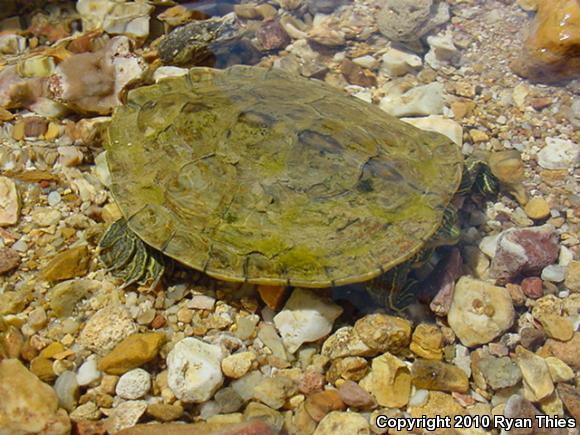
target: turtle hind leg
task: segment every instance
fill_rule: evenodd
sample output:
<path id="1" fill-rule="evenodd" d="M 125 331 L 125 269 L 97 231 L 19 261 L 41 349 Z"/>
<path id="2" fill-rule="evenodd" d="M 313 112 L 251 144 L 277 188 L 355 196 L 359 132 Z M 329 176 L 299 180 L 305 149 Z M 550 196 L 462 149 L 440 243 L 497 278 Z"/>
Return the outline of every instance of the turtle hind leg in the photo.
<path id="1" fill-rule="evenodd" d="M 144 285 L 149 282 L 153 282 L 155 287 L 163 275 L 165 270 L 165 263 L 161 254 L 147 245 L 132 232 L 127 225 L 125 219 L 120 219 L 112 224 L 107 230 L 99 243 L 99 259 L 115 277 L 125 280 L 122 289 L 137 282 Z"/>

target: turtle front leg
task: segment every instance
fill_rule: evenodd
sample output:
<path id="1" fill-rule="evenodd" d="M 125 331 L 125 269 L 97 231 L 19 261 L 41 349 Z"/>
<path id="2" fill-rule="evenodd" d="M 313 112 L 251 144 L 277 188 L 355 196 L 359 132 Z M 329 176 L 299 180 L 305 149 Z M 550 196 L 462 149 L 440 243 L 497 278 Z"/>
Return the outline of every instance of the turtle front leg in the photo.
<path id="1" fill-rule="evenodd" d="M 376 304 L 389 310 L 395 313 L 400 314 L 410 305 L 416 301 L 417 280 L 408 278 L 412 268 L 412 262 L 408 261 L 391 269 L 385 273 L 367 283 L 365 288 L 370 297 Z"/>
<path id="2" fill-rule="evenodd" d="M 125 219 L 119 219 L 110 226 L 103 236 L 99 244 L 99 259 L 115 277 L 125 280 L 122 289 L 134 283 L 144 285 L 150 282 L 154 288 L 165 273 L 165 264 L 164 257 L 158 252 L 147 245 L 130 230 Z"/>

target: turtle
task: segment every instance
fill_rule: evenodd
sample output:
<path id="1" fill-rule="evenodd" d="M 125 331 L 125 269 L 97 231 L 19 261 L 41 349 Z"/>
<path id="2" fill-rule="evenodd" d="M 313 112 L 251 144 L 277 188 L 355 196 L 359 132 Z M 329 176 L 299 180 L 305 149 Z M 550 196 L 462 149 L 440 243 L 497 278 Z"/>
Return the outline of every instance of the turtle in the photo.
<path id="1" fill-rule="evenodd" d="M 330 288 L 365 282 L 383 282 L 374 296 L 391 301 L 404 286 L 411 266 L 420 263 L 434 247 L 457 242 L 459 235 L 452 198 L 473 189 L 489 195 L 497 190 L 497 180 L 482 160 L 465 161 L 460 147 L 442 134 L 421 130 L 385 113 L 378 106 L 354 98 L 319 80 L 308 79 L 279 69 L 237 65 L 222 70 L 195 66 L 184 75 L 168 78 L 128 91 L 126 102 L 114 111 L 105 139 L 106 157 L 112 181 L 109 189 L 123 216 L 106 231 L 99 244 L 99 257 L 111 272 L 128 284 L 158 282 L 170 259 L 220 280 L 261 285 L 313 288 Z"/>

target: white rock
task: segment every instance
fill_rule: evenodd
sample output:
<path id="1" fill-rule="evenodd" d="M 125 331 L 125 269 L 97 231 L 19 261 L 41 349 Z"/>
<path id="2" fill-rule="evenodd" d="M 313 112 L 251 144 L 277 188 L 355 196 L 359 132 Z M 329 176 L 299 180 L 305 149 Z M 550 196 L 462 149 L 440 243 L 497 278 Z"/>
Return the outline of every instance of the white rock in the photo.
<path id="1" fill-rule="evenodd" d="M 108 305 L 96 312 L 86 323 L 79 336 L 78 343 L 100 355 L 104 355 L 115 347 L 115 345 L 131 334 L 137 332 L 137 328 L 130 315 L 124 307 L 115 305 Z"/>
<path id="2" fill-rule="evenodd" d="M 495 235 L 487 236 L 482 239 L 479 244 L 479 247 L 482 252 L 490 258 L 494 257 L 498 244 L 499 233 Z"/>
<path id="3" fill-rule="evenodd" d="M 520 83 L 513 89 L 512 94 L 512 98 L 517 107 L 521 108 L 521 109 L 525 108 L 527 96 L 529 95 L 529 90 L 528 86 L 524 83 Z"/>
<path id="4" fill-rule="evenodd" d="M 58 224 L 62 217 L 61 213 L 57 210 L 49 207 L 38 207 L 31 211 L 31 217 L 33 222 L 42 227 L 45 227 Z"/>
<path id="5" fill-rule="evenodd" d="M 215 298 L 208 295 L 197 294 L 199 295 L 193 295 L 186 305 L 190 308 L 204 310 L 213 310 L 216 302 Z"/>
<path id="6" fill-rule="evenodd" d="M 381 71 L 385 74 L 391 77 L 395 77 L 404 75 L 417 69 L 422 66 L 422 61 L 420 57 L 416 55 L 392 48 L 390 48 L 382 57 Z"/>
<path id="7" fill-rule="evenodd" d="M 463 140 L 463 130 L 461 125 L 452 119 L 446 118 L 440 115 L 430 115 L 426 117 L 414 118 L 401 118 L 401 120 L 413 125 L 423 130 L 440 133 L 446 136 L 459 146 L 462 146 Z"/>
<path id="8" fill-rule="evenodd" d="M 577 164 L 580 151 L 580 146 L 572 141 L 559 138 L 554 138 L 548 137 L 546 140 L 547 145 L 538 152 L 538 162 L 541 167 L 547 169 L 567 169 Z"/>
<path id="9" fill-rule="evenodd" d="M 559 265 L 549 265 L 544 267 L 541 273 L 541 278 L 544 280 L 557 283 L 563 282 L 565 278 L 567 268 L 563 266 Z"/>
<path id="10" fill-rule="evenodd" d="M 333 435 L 338 433 L 347 434 L 370 434 L 370 427 L 367 419 L 360 414 L 355 412 L 348 412 L 332 411 L 324 416 L 313 433 L 313 435 Z"/>
<path id="11" fill-rule="evenodd" d="M 168 385 L 177 398 L 185 402 L 192 402 L 199 403 L 209 400 L 222 384 L 224 379 L 221 369 L 221 361 L 225 356 L 221 347 L 206 343 L 196 338 L 189 337 L 177 342 L 167 357 L 168 375 Z"/>
<path id="12" fill-rule="evenodd" d="M 282 311 L 274 317 L 274 322 L 288 351 L 294 353 L 303 343 L 315 341 L 327 335 L 331 332 L 333 324 L 336 319 L 342 312 L 342 308 L 317 295 L 312 291 L 300 288 L 296 288 L 286 303 Z"/>
<path id="13" fill-rule="evenodd" d="M 568 266 L 573 259 L 574 259 L 574 255 L 571 250 L 564 246 L 560 246 L 560 250 L 559 254 L 558 263 L 561 266 Z"/>
<path id="14" fill-rule="evenodd" d="M 109 415 L 109 419 L 107 423 L 107 430 L 111 433 L 115 433 L 124 429 L 135 426 L 141 417 L 145 412 L 147 408 L 147 402 L 143 400 L 137 400 L 133 401 L 128 401 L 120 403 L 117 407 L 115 407 Z"/>
<path id="15" fill-rule="evenodd" d="M 59 192 L 57 191 L 52 191 L 48 194 L 47 199 L 47 201 L 50 207 L 57 205 L 61 200 L 61 196 Z"/>
<path id="16" fill-rule="evenodd" d="M 100 378 L 102 374 L 97 368 L 97 361 L 95 357 L 90 357 L 80 366 L 76 374 L 77 378 L 77 383 L 81 386 L 85 386 L 89 385 L 94 382 Z"/>
<path id="17" fill-rule="evenodd" d="M 20 205 L 19 198 L 16 186 L 13 180 L 7 177 L 0 176 L 0 226 L 6 226 L 15 224 L 18 221 L 20 209 Z"/>
<path id="18" fill-rule="evenodd" d="M 67 370 L 62 373 L 59 376 L 56 380 L 54 385 L 54 389 L 58 397 L 60 406 L 70 412 L 76 405 L 77 401 L 79 386 L 76 379 L 76 374 L 71 371 Z"/>
<path id="19" fill-rule="evenodd" d="M 398 95 L 392 96 L 388 95 L 382 98 L 379 105 L 381 109 L 390 114 L 397 117 L 412 116 L 423 116 L 441 114 L 443 110 L 443 93 L 444 89 L 442 83 L 432 83 L 430 84 L 416 87 L 408 91 L 402 95 Z"/>
<path id="20" fill-rule="evenodd" d="M 26 38 L 20 35 L 9 33 L 11 34 L 0 35 L 0 54 L 18 54 L 24 51 L 26 47 Z"/>
<path id="21" fill-rule="evenodd" d="M 154 73 L 153 78 L 156 83 L 166 78 L 171 77 L 177 77 L 182 76 L 187 74 L 189 70 L 185 68 L 176 67 L 172 66 L 163 66 L 156 69 Z"/>
<path id="22" fill-rule="evenodd" d="M 427 38 L 427 42 L 430 47 L 429 51 L 425 56 L 425 62 L 434 69 L 438 69 L 446 65 L 457 65 L 460 55 L 459 51 L 453 42 L 451 34 L 448 33 L 444 35 L 432 35 Z"/>
<path id="23" fill-rule="evenodd" d="M 151 387 L 151 375 L 146 371 L 140 368 L 137 368 L 129 371 L 121 376 L 118 381 L 115 390 L 117 395 L 122 398 L 132 400 L 141 398 L 145 396 Z"/>
<path id="24" fill-rule="evenodd" d="M 70 167 L 71 166 L 77 166 L 81 164 L 83 160 L 84 156 L 82 152 L 78 147 L 72 146 L 58 146 L 57 150 L 59 154 L 59 161 L 62 166 Z"/>
<path id="25" fill-rule="evenodd" d="M 414 392 L 411 397 L 408 404 L 411 407 L 418 407 L 424 405 L 427 401 L 429 397 L 429 390 L 419 389 Z"/>
<path id="26" fill-rule="evenodd" d="M 144 2 L 134 2 L 128 3 L 109 0 L 79 0 L 77 3 L 77 9 L 83 21 L 83 30 L 92 30 L 97 28 L 101 28 L 106 32 L 110 34 L 124 34 L 138 38 L 145 38 L 149 33 L 149 17 L 154 7 Z"/>
<path id="27" fill-rule="evenodd" d="M 469 347 L 488 343 L 510 328 L 513 323 L 515 314 L 511 297 L 509 293 L 505 288 L 491 285 L 487 282 L 474 279 L 463 275 L 457 283 L 448 315 L 448 323 L 463 345 Z"/>
<path id="28" fill-rule="evenodd" d="M 95 174 L 101 183 L 105 186 L 110 186 L 112 182 L 111 177 L 106 159 L 106 151 L 103 151 L 95 157 Z"/>
<path id="29" fill-rule="evenodd" d="M 369 55 L 365 55 L 365 56 L 358 57 L 353 59 L 352 61 L 356 64 L 364 68 L 373 69 L 378 65 L 378 61 L 373 56 Z"/>

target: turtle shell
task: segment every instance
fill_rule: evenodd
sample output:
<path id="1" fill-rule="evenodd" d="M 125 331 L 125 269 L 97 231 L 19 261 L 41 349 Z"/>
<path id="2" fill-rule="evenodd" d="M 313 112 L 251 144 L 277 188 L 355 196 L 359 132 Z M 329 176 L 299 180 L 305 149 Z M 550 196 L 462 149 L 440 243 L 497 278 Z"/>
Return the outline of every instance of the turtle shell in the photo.
<path id="1" fill-rule="evenodd" d="M 377 107 L 351 97 L 319 81 L 299 77 L 274 69 L 238 66 L 223 70 L 193 68 L 188 74 L 129 91 L 126 104 L 115 111 L 108 132 L 106 148 L 113 195 L 132 230 L 149 245 L 184 264 L 219 279 L 259 284 L 323 287 L 366 281 L 415 255 L 439 227 L 445 209 L 460 183 L 463 159 L 460 149 L 442 134 L 423 131 L 390 116 Z"/>

